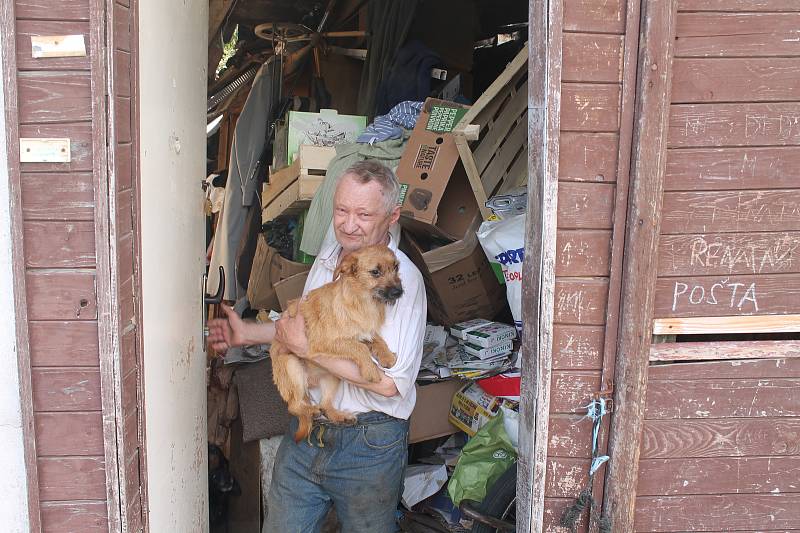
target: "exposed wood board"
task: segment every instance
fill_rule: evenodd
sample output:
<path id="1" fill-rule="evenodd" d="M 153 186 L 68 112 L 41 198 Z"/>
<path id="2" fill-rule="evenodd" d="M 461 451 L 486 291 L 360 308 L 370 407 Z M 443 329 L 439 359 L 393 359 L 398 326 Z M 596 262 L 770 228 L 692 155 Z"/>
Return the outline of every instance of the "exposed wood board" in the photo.
<path id="1" fill-rule="evenodd" d="M 744 146 L 795 146 L 800 144 L 800 102 L 785 103 L 680 104 L 672 105 L 669 120 L 669 148 L 723 147 Z"/>
<path id="2" fill-rule="evenodd" d="M 564 370 L 570 369 L 591 370 L 600 370 L 602 366 L 604 331 L 602 326 L 581 326 L 555 325 L 554 330 L 553 353 L 553 369 Z"/>
<path id="3" fill-rule="evenodd" d="M 135 293 L 136 289 L 134 285 L 134 280 L 131 278 L 120 282 L 118 290 L 117 308 L 118 316 L 118 322 L 122 327 L 126 327 L 134 323 L 135 310 Z"/>
<path id="4" fill-rule="evenodd" d="M 727 494 L 723 495 L 705 495 L 653 497 L 637 497 L 636 522 L 637 531 L 652 530 L 667 532 L 692 530 L 699 531 L 722 528 L 728 530 L 738 530 L 742 528 L 797 528 L 800 524 L 800 494 Z"/>
<path id="5" fill-rule="evenodd" d="M 105 500 L 105 471 L 103 457 L 84 457 L 42 458 L 38 460 L 39 484 L 41 497 L 41 501 L 96 500 Z"/>
<path id="6" fill-rule="evenodd" d="M 41 507 L 42 523 L 42 529 L 46 531 L 79 531 L 83 533 L 106 533 L 110 531 L 108 521 L 106 502 L 102 501 L 78 501 L 74 502 L 51 502 L 43 503 Z"/>
<path id="7" fill-rule="evenodd" d="M 678 9 L 681 11 L 718 11 L 722 12 L 759 11 L 775 12 L 784 11 L 800 11 L 800 7 L 795 0 L 678 0 Z"/>
<path id="8" fill-rule="evenodd" d="M 603 507 L 615 531 L 633 531 L 636 486 L 647 382 L 647 371 L 652 324 L 650 319 L 656 298 L 654 285 L 657 269 L 656 253 L 661 219 L 661 206 L 667 142 L 667 118 L 670 112 L 671 67 L 676 15 L 674 2 L 650 0 L 641 5 L 641 21 L 638 56 L 638 74 L 631 158 L 631 168 L 625 238 L 625 256 L 622 263 L 621 292 L 626 297 L 621 299 L 618 330 L 617 353 L 624 354 L 616 363 L 614 377 L 614 411 L 610 424 L 609 453 L 611 458 L 606 469 L 606 482 L 603 498 Z"/>
<path id="9" fill-rule="evenodd" d="M 116 233 L 120 235 L 125 235 L 129 234 L 133 231 L 134 225 L 133 220 L 135 216 L 134 211 L 134 191 L 127 191 L 116 195 L 116 210 L 114 218 L 116 222 Z"/>
<path id="10" fill-rule="evenodd" d="M 618 83 L 622 80 L 623 37 L 615 35 L 564 33 L 562 78 L 562 82 L 595 82 Z"/>
<path id="11" fill-rule="evenodd" d="M 558 197 L 558 229 L 609 229 L 613 228 L 614 194 L 615 188 L 613 184 L 599 183 L 588 183 L 567 182 L 559 184 Z"/>
<path id="12" fill-rule="evenodd" d="M 800 13 L 680 13 L 677 20 L 677 36 L 675 46 L 675 57 L 741 57 L 800 56 Z"/>
<path id="13" fill-rule="evenodd" d="M 523 317 L 524 336 L 520 350 L 522 365 L 522 386 L 520 404 L 520 436 L 518 460 L 516 522 L 519 531 L 537 533 L 544 531 L 545 486 L 549 443 L 549 418 L 552 363 L 555 278 L 555 254 L 557 219 L 559 145 L 561 84 L 563 5 L 561 1 L 549 0 L 545 2 L 530 0 L 528 6 L 529 57 L 528 68 L 528 202 L 525 246 L 527 258 L 523 267 L 522 302 L 529 311 Z"/>
<path id="14" fill-rule="evenodd" d="M 689 317 L 673 318 L 663 318 L 654 320 L 653 333 L 657 335 L 720 334 L 795 332 L 800 331 L 800 315 L 796 315 L 716 316 Z"/>
<path id="15" fill-rule="evenodd" d="M 731 362 L 730 359 L 771 359 L 764 363 L 758 363 L 758 367 L 775 365 L 781 372 L 780 376 L 791 375 L 800 375 L 800 367 L 798 367 L 798 374 L 788 373 L 786 358 L 791 358 L 790 365 L 800 365 L 800 360 L 793 361 L 794 357 L 800 359 L 800 344 L 796 341 L 741 341 L 737 342 L 723 342 L 666 343 L 651 345 L 650 362 L 669 362 L 727 360 L 722 364 L 687 367 L 682 365 L 666 367 L 658 365 L 650 368 L 651 379 L 658 379 L 671 372 L 686 368 L 692 373 L 697 371 L 692 369 L 714 368 L 713 375 L 720 377 L 728 377 L 719 366 L 726 368 L 730 366 L 740 377 L 750 377 L 744 373 L 744 367 L 754 366 L 755 362 Z M 764 377 L 775 377 L 763 369 Z"/>
<path id="16" fill-rule="evenodd" d="M 565 131 L 608 132 L 616 132 L 619 128 L 620 94 L 620 84 L 595 84 L 563 83 L 562 88 L 561 113 L 561 129 Z"/>
<path id="17" fill-rule="evenodd" d="M 93 320 L 97 318 L 95 283 L 95 276 L 92 270 L 76 271 L 42 270 L 29 272 L 26 276 L 26 286 L 28 305 L 28 315 L 30 320 Z"/>
<path id="18" fill-rule="evenodd" d="M 123 283 L 135 277 L 135 268 L 134 235 L 130 233 L 126 235 L 118 236 L 117 245 L 118 279 Z M 125 324 L 120 326 L 124 328 Z"/>
<path id="19" fill-rule="evenodd" d="M 25 220 L 60 220 L 89 221 L 93 220 L 94 202 L 92 179 L 92 174 L 78 174 L 22 173 L 21 178 L 22 200 L 22 212 Z"/>
<path id="20" fill-rule="evenodd" d="M 113 38 L 113 46 L 115 50 L 131 51 L 132 35 L 131 27 L 132 19 L 132 14 L 130 8 L 115 3 L 113 7 Z"/>
<path id="21" fill-rule="evenodd" d="M 40 366 L 99 366 L 99 352 L 97 342 L 97 323 L 90 321 L 47 321 L 43 322 L 31 321 L 29 325 L 31 366 L 35 367 Z"/>
<path id="22" fill-rule="evenodd" d="M 724 233 L 792 231 L 800 230 L 800 189 L 782 190 L 678 192 L 664 193 L 662 234 Z"/>
<path id="23" fill-rule="evenodd" d="M 526 149 L 527 135 L 527 115 L 523 115 L 514 125 L 513 129 L 511 130 L 494 152 L 493 157 L 480 176 L 483 184 L 483 190 L 490 195 L 495 191 L 499 183 L 504 182 L 511 178 L 511 169 L 514 162 L 518 161 L 520 153 Z"/>
<path id="24" fill-rule="evenodd" d="M 646 419 L 717 419 L 721 418 L 794 417 L 800 416 L 800 379 L 795 378 L 777 379 L 711 379 L 701 380 L 661 380 L 648 382 L 647 403 L 645 414 Z"/>
<path id="25" fill-rule="evenodd" d="M 136 328 L 130 326 L 123 329 L 120 340 L 120 371 L 122 375 L 126 375 L 132 371 L 138 369 L 137 346 L 136 342 L 137 338 L 136 332 Z"/>
<path id="26" fill-rule="evenodd" d="M 70 413 L 39 413 L 35 414 L 36 440 L 36 447 L 39 457 L 48 456 L 102 456 L 104 451 L 101 416 L 101 412 L 72 412 Z"/>
<path id="27" fill-rule="evenodd" d="M 128 97 L 115 97 L 114 120 L 114 125 L 117 143 L 130 143 L 132 138 L 132 132 L 131 99 Z"/>
<path id="28" fill-rule="evenodd" d="M 564 0 L 563 5 L 564 19 L 563 26 L 564 31 L 603 33 L 611 33 L 622 34 L 625 30 L 625 13 L 626 3 L 621 0 L 611 0 L 599 3 L 595 0 Z"/>
<path id="29" fill-rule="evenodd" d="M 511 94 L 510 98 L 500 110 L 498 116 L 488 124 L 487 130 L 478 144 L 474 149 L 474 159 L 479 173 L 483 176 L 486 169 L 495 156 L 497 151 L 504 143 L 509 134 L 521 118 L 526 122 L 526 111 L 527 96 L 526 85 Z M 466 117 L 460 121 L 459 126 L 467 124 Z M 473 104 L 472 108 L 477 107 Z"/>
<path id="30" fill-rule="evenodd" d="M 482 182 L 480 172 L 476 165 L 472 152 L 464 135 L 457 135 L 453 138 L 470 187 L 482 218 L 486 221 L 492 214 L 492 210 L 485 205 L 492 191 L 486 191 Z"/>
<path id="31" fill-rule="evenodd" d="M 549 437 L 548 458 L 558 457 L 591 458 L 591 439 L 592 427 L 591 422 L 582 415 L 550 414 L 549 419 L 550 428 Z"/>
<path id="32" fill-rule="evenodd" d="M 101 407 L 100 402 L 100 373 L 98 368 L 75 368 L 71 369 L 53 368 L 33 368 L 32 377 L 34 408 L 35 412 L 78 411 L 99 411 Z"/>
<path id="33" fill-rule="evenodd" d="M 800 451 L 800 419 L 790 419 L 751 418 L 747 419 L 687 420 L 659 420 L 647 421 L 643 426 L 641 459 L 652 458 L 774 456 L 796 456 Z"/>
<path id="34" fill-rule="evenodd" d="M 64 163 L 22 163 L 20 167 L 22 172 L 88 172 L 92 170 L 92 159 L 93 155 L 91 122 L 81 122 L 79 123 L 20 125 L 18 134 L 22 138 L 70 138 L 70 162 Z"/>
<path id="35" fill-rule="evenodd" d="M 23 20 L 28 19 L 37 19 L 48 20 L 57 19 L 65 21 L 89 21 L 89 9 L 86 0 L 62 0 L 55 5 L 47 0 L 16 0 L 16 17 Z"/>
<path id="36" fill-rule="evenodd" d="M 611 230 L 559 230 L 557 234 L 556 252 L 556 276 L 586 276 L 605 277 L 610 274 Z"/>
<path id="37" fill-rule="evenodd" d="M 114 96 L 128 97 L 132 96 L 131 69 L 131 65 L 132 61 L 130 52 L 115 50 L 113 55 L 114 67 L 113 80 L 114 92 Z"/>
<path id="38" fill-rule="evenodd" d="M 755 102 L 800 100 L 800 84 L 795 83 L 800 77 L 800 57 L 796 58 L 747 58 L 727 59 L 681 58 L 674 61 L 674 74 L 672 103 L 741 102 Z"/>
<path id="39" fill-rule="evenodd" d="M 671 191 L 680 190 L 686 191 L 797 188 L 800 181 L 800 151 L 795 147 L 745 147 L 741 148 L 715 148 L 668 150 L 665 190 Z"/>
<path id="40" fill-rule="evenodd" d="M 768 232 L 766 233 L 738 233 L 675 235 L 661 235 L 659 243 L 659 269 L 658 273 L 660 277 L 674 276 L 744 274 L 767 274 L 800 272 L 800 232 Z"/>
<path id="41" fill-rule="evenodd" d="M 135 411 L 137 406 L 137 395 L 138 369 L 134 368 L 129 371 L 122 379 L 122 384 L 120 408 L 122 413 L 126 414 Z"/>
<path id="42" fill-rule="evenodd" d="M 42 72 L 32 73 L 20 73 L 18 80 L 19 102 L 19 111 L 20 123 L 80 122 L 91 120 L 91 95 L 90 78 L 88 73 L 56 72 Z"/>
<path id="43" fill-rule="evenodd" d="M 783 494 L 800 492 L 800 456 L 788 457 L 698 458 L 655 459 L 643 460 L 637 490 L 638 496 L 732 494 L 747 494 L 770 493 Z"/>
<path id="44" fill-rule="evenodd" d="M 603 325 L 605 321 L 608 292 L 608 278 L 558 278 L 555 283 L 554 322 L 560 324 L 583 325 Z"/>
<path id="45" fill-rule="evenodd" d="M 552 458 L 548 460 L 545 493 L 546 498 L 576 498 L 587 484 L 588 480 L 588 471 L 590 466 L 591 460 L 587 458 L 576 459 L 570 458 Z"/>
<path id="46" fill-rule="evenodd" d="M 19 20 L 16 26 L 16 57 L 17 67 L 20 71 L 33 70 L 89 70 L 90 60 L 93 53 L 89 39 L 90 25 L 86 22 L 76 22 L 53 20 Z M 83 57 L 41 58 L 33 58 L 31 36 L 54 36 L 56 35 L 84 35 L 87 56 Z"/>
<path id="47" fill-rule="evenodd" d="M 619 136 L 614 133 L 588 133 L 562 132 L 560 140 L 559 169 L 559 181 L 579 181 L 612 183 L 616 181 L 617 175 L 617 154 L 619 147 Z"/>
<path id="48" fill-rule="evenodd" d="M 781 315 L 796 314 L 800 312 L 800 274 L 775 274 L 758 276 L 746 275 L 695 277 L 660 278 L 656 284 L 656 294 L 653 318 L 733 316 L 750 315 Z M 800 322 L 795 326 L 800 330 Z M 769 320 L 763 316 L 761 320 Z"/>
<path id="49" fill-rule="evenodd" d="M 118 144 L 114 148 L 114 166 L 117 192 L 129 191 L 133 186 L 134 159 L 133 152 L 133 148 L 132 144 Z"/>
<path id="50" fill-rule="evenodd" d="M 592 394 L 601 389 L 600 384 L 600 372 L 595 370 L 587 371 L 575 371 L 553 370 L 552 376 L 550 412 L 561 414 L 584 414 L 586 405 L 591 401 Z"/>
<path id="51" fill-rule="evenodd" d="M 27 221 L 24 225 L 24 231 L 26 264 L 27 268 L 82 268 L 95 267 L 94 227 L 92 222 L 73 222 L 69 223 L 53 222 Z"/>

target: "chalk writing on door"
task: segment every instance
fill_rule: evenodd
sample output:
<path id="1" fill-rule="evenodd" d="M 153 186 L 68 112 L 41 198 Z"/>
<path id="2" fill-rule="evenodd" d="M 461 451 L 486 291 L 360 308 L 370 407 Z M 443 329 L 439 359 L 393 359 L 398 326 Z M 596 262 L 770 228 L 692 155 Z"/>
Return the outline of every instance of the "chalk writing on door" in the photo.
<path id="1" fill-rule="evenodd" d="M 755 282 L 749 283 L 731 282 L 727 279 L 716 281 L 709 286 L 705 284 L 692 284 L 676 281 L 673 288 L 672 311 L 676 311 L 680 307 L 702 305 L 708 305 L 719 306 L 740 311 L 758 311 L 757 290 Z"/>

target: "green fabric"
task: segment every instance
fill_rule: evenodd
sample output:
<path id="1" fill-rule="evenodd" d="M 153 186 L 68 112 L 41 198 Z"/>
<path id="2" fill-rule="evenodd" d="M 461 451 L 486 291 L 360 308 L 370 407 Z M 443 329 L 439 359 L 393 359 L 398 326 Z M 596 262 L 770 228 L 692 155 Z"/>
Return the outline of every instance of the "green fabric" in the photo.
<path id="1" fill-rule="evenodd" d="M 404 130 L 403 138 L 369 144 L 361 143 L 342 144 L 336 146 L 336 155 L 330 162 L 323 182 L 315 193 L 305 219 L 302 240 L 300 246 L 301 251 L 312 256 L 318 255 L 322 244 L 332 219 L 333 209 L 333 197 L 339 176 L 354 163 L 368 159 L 376 160 L 390 168 L 394 171 L 398 166 L 410 134 L 410 130 Z"/>
<path id="2" fill-rule="evenodd" d="M 502 410 L 473 436 L 464 447 L 458 462 L 448 484 L 448 492 L 453 503 L 458 506 L 462 500 L 482 501 L 493 484 L 516 460 L 516 453 L 513 445 L 504 427 Z"/>

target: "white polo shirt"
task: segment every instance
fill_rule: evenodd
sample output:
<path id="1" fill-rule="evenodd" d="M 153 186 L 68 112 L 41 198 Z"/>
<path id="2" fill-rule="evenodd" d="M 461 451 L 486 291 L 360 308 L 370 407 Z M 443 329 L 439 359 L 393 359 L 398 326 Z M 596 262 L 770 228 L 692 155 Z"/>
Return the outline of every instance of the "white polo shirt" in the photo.
<path id="1" fill-rule="evenodd" d="M 389 248 L 395 253 L 399 262 L 399 274 L 404 292 L 400 299 L 393 305 L 387 306 L 386 319 L 380 333 L 389 347 L 397 356 L 396 365 L 383 371 L 394 380 L 399 395 L 388 398 L 342 380 L 334 405 L 341 410 L 356 414 L 372 411 L 379 411 L 400 419 L 408 419 L 414 407 L 416 399 L 415 381 L 420 368 L 426 320 L 427 304 L 423 278 L 417 268 L 404 253 L 398 250 L 395 236 L 390 236 Z M 311 269 L 304 288 L 304 294 L 333 280 L 333 275 L 338 262 L 341 246 L 337 242 L 322 248 Z M 311 389 L 310 394 L 315 403 L 320 399 L 319 389 Z"/>

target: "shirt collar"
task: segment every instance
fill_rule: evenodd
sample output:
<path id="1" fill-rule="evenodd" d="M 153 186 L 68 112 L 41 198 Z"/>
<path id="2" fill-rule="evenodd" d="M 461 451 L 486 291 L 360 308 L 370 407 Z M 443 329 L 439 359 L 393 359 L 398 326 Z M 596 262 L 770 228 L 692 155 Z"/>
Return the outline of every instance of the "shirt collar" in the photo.
<path id="1" fill-rule="evenodd" d="M 321 252 L 319 257 L 321 263 L 327 268 L 332 271 L 335 270 L 338 262 L 340 252 L 342 248 L 338 241 L 333 241 L 335 242 Z M 392 234 L 390 227 L 388 247 L 394 252 L 397 252 L 398 248 L 395 239 Z"/>

